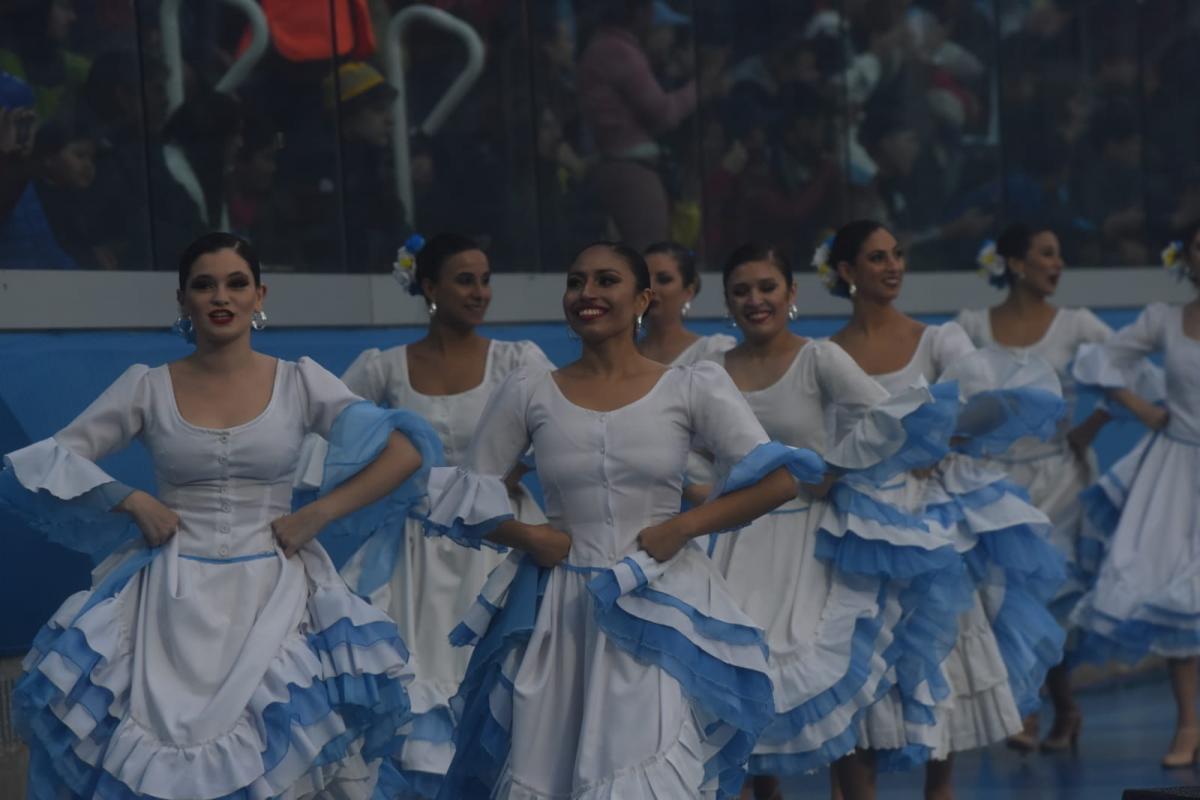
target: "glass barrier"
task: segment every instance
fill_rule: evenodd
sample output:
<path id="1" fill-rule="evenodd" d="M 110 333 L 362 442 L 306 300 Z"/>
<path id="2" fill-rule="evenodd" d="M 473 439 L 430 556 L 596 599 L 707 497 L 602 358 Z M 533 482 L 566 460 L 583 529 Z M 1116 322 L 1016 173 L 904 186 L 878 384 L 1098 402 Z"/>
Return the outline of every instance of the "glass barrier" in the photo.
<path id="1" fill-rule="evenodd" d="M 393 0 L 15 0 L 0 7 L 0 268 L 171 270 L 182 245 L 207 228 L 231 229 L 252 239 L 272 272 L 386 272 L 409 233 L 454 230 L 480 239 L 499 271 L 559 270 L 583 242 L 619 237 L 639 246 L 671 238 L 695 250 L 708 269 L 747 239 L 774 242 L 803 267 L 814 245 L 845 219 L 880 218 L 907 244 L 912 269 L 969 268 L 980 241 L 1009 219 L 1035 219 L 1055 226 L 1073 263 L 1104 266 L 1150 264 L 1165 241 L 1200 215 L 1200 158 L 1190 136 L 1200 122 L 1192 79 L 1200 35 L 1200 5 L 1188 0 L 726 0 L 440 0 L 423 4 Z"/>

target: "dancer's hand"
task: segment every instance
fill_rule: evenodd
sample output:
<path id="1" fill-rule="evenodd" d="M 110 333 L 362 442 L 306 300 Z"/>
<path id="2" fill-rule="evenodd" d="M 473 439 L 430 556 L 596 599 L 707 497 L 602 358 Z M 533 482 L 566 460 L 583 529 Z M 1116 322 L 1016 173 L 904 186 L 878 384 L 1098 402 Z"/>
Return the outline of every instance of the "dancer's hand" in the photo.
<path id="1" fill-rule="evenodd" d="M 272 530 L 279 544 L 283 549 L 285 557 L 289 558 L 315 537 L 331 521 L 322 513 L 316 502 L 293 513 L 279 518 L 271 523 Z"/>
<path id="2" fill-rule="evenodd" d="M 179 516 L 155 497 L 143 491 L 135 490 L 116 506 L 115 510 L 130 514 L 142 533 L 143 538 L 150 547 L 157 547 L 165 543 L 177 532 L 180 522 Z"/>
<path id="3" fill-rule="evenodd" d="M 523 549 L 532 557 L 539 566 L 546 568 L 553 567 L 567 558 L 571 545 L 571 540 L 569 535 L 547 524 L 527 526 L 527 534 Z"/>
<path id="4" fill-rule="evenodd" d="M 1081 425 L 1071 429 L 1066 436 L 1066 440 L 1072 452 L 1079 461 L 1086 462 L 1089 450 L 1096 434 L 1096 428 L 1085 425 Z"/>
<path id="5" fill-rule="evenodd" d="M 687 543 L 690 539 L 676 522 L 676 517 L 662 523 L 643 529 L 638 536 L 639 546 L 656 560 L 660 562 L 666 562 L 676 555 Z"/>

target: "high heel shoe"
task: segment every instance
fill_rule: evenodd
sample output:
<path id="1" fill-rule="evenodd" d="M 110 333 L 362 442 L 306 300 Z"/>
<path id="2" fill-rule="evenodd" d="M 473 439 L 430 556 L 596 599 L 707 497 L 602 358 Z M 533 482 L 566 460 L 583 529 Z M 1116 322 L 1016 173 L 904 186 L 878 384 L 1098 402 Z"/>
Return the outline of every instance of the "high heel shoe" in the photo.
<path id="1" fill-rule="evenodd" d="M 1022 753 L 1030 753 L 1037 749 L 1040 725 L 1038 715 L 1034 713 L 1026 717 L 1023 721 L 1023 730 L 1019 733 L 1009 737 L 1006 741 L 1007 747 Z"/>
<path id="2" fill-rule="evenodd" d="M 1162 759 L 1162 766 L 1167 769 L 1188 767 L 1200 760 L 1200 727 L 1190 726 L 1177 729 L 1170 750 Z"/>
<path id="3" fill-rule="evenodd" d="M 1068 751 L 1077 752 L 1082 723 L 1082 716 L 1080 712 L 1075 710 L 1056 718 L 1050 734 L 1042 741 L 1040 747 L 1042 751 L 1051 753 Z"/>

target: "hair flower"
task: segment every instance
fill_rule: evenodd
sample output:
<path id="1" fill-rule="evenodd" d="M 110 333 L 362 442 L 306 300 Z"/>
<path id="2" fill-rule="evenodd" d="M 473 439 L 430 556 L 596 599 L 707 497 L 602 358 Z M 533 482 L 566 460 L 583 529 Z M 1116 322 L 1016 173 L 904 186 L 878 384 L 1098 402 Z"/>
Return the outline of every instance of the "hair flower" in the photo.
<path id="1" fill-rule="evenodd" d="M 834 236 L 829 236 L 815 250 L 813 254 L 811 264 L 825 288 L 831 291 L 837 286 L 838 276 L 830 262 L 831 252 Z"/>
<path id="2" fill-rule="evenodd" d="M 985 278 L 994 286 L 1003 287 L 1007 282 L 1007 266 L 1005 258 L 999 254 L 996 241 L 987 239 L 981 246 L 976 256 L 979 274 Z"/>
<path id="3" fill-rule="evenodd" d="M 416 256 L 425 245 L 424 237 L 414 233 L 404 243 L 398 250 L 396 259 L 393 265 L 392 276 L 401 286 L 406 291 L 411 292 L 415 277 Z"/>
<path id="4" fill-rule="evenodd" d="M 1160 257 L 1162 265 L 1178 279 L 1182 280 L 1186 276 L 1187 265 L 1184 255 L 1184 245 L 1182 241 L 1177 240 L 1169 243 L 1161 252 Z"/>

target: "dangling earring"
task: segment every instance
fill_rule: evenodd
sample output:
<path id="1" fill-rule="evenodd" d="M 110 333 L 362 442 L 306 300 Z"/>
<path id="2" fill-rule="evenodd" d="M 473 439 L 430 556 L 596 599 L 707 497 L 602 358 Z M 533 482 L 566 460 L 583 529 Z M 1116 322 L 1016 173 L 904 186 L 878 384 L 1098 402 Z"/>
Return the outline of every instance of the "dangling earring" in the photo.
<path id="1" fill-rule="evenodd" d="M 430 301 L 427 308 L 430 317 L 434 316 L 437 312 L 438 308 L 436 301 Z"/>
<path id="2" fill-rule="evenodd" d="M 852 298 L 856 296 L 857 292 L 857 288 L 856 284 L 851 283 L 848 290 L 849 296 Z"/>
<path id="3" fill-rule="evenodd" d="M 788 309 L 787 314 L 789 321 L 794 321 L 798 319 L 799 314 L 798 307 L 793 302 Z"/>
<path id="4" fill-rule="evenodd" d="M 689 300 L 683 304 L 681 311 L 681 316 L 686 319 L 690 311 L 691 305 Z"/>
<path id="5" fill-rule="evenodd" d="M 195 343 L 194 326 L 189 317 L 181 313 L 171 327 L 172 332 L 179 336 L 189 343 Z"/>
<path id="6" fill-rule="evenodd" d="M 736 321 L 730 312 L 726 312 L 725 318 L 727 323 L 727 327 L 736 329 L 738 327 Z"/>
<path id="7" fill-rule="evenodd" d="M 635 320 L 635 334 L 640 336 L 644 330 L 643 321 L 643 317 L 640 313 Z"/>
<path id="8" fill-rule="evenodd" d="M 263 330 L 266 326 L 268 317 L 264 310 L 258 309 L 253 312 L 251 320 L 251 326 L 254 330 L 259 331 Z"/>
<path id="9" fill-rule="evenodd" d="M 580 339 L 578 333 L 568 324 L 566 327 L 567 332 L 567 336 L 569 340 L 576 341 Z"/>

